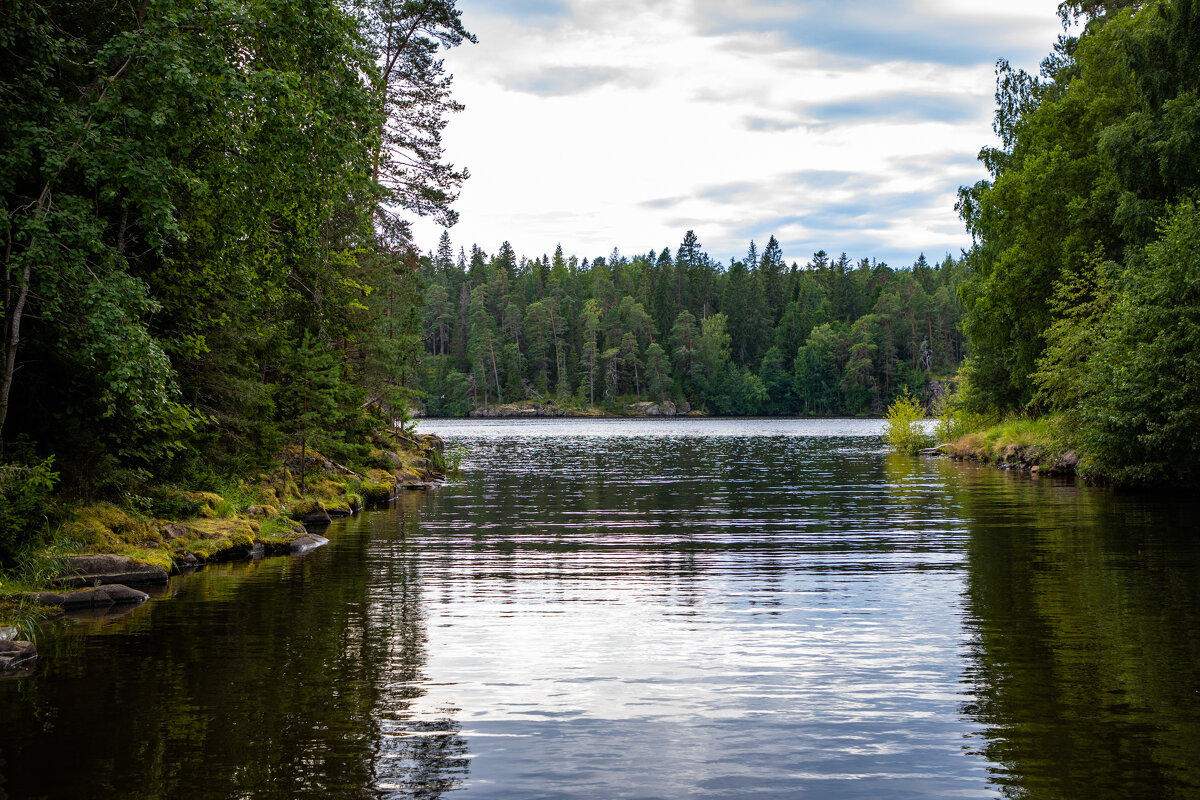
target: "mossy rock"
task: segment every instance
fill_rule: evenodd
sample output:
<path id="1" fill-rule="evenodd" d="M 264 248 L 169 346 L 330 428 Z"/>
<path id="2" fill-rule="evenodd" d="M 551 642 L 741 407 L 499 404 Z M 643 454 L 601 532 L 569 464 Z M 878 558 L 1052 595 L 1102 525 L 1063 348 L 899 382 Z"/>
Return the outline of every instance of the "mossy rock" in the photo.
<path id="1" fill-rule="evenodd" d="M 98 550 L 110 550 L 123 544 L 139 546 L 161 543 L 162 535 L 158 528 L 149 521 L 138 518 L 111 504 L 104 503 L 80 508 L 74 519 L 64 524 L 64 532 L 70 539 Z"/>
<path id="2" fill-rule="evenodd" d="M 209 492 L 188 492 L 184 495 L 189 499 L 196 503 L 198 507 L 197 516 L 208 518 L 214 518 L 220 515 L 219 509 L 225 504 L 224 499 L 219 495 Z"/>
<path id="3" fill-rule="evenodd" d="M 243 535 L 253 538 L 256 534 L 254 523 L 246 518 L 236 517 L 224 519 L 206 519 L 194 520 L 188 524 L 188 528 L 198 537 L 207 540 L 216 540 L 227 539 L 237 535 Z"/>
<path id="4" fill-rule="evenodd" d="M 426 478 L 416 470 L 407 468 L 396 472 L 396 481 L 401 484 L 425 482 Z"/>
<path id="5" fill-rule="evenodd" d="M 340 517 L 351 516 L 353 513 L 353 509 L 347 500 L 335 499 L 323 501 L 322 504 L 326 512 L 332 517 Z"/>
<path id="6" fill-rule="evenodd" d="M 437 451 L 435 452 L 443 453 L 445 449 L 445 442 L 439 437 L 432 434 L 423 434 L 418 437 L 419 444 L 423 449 Z"/>
<path id="7" fill-rule="evenodd" d="M 370 482 L 365 482 L 360 485 L 359 490 L 362 494 L 365 505 L 369 508 L 376 508 L 385 505 L 391 498 L 394 493 L 395 482 L 393 480 L 386 483 L 380 482 L 376 483 Z"/>
<path id="8" fill-rule="evenodd" d="M 421 471 L 428 471 L 432 465 L 429 459 L 421 457 L 408 459 L 406 466 Z"/>
<path id="9" fill-rule="evenodd" d="M 346 492 L 346 486 L 342 483 L 327 478 L 316 481 L 312 481 L 308 482 L 308 494 L 323 500 L 335 500 L 344 496 Z"/>
<path id="10" fill-rule="evenodd" d="M 394 485 L 396 482 L 396 478 L 391 472 L 380 469 L 370 469 L 366 474 L 364 483 Z"/>
<path id="11" fill-rule="evenodd" d="M 320 500 L 307 499 L 292 504 L 288 511 L 289 516 L 293 519 L 301 520 L 313 514 L 326 511 L 325 505 Z"/>
<path id="12" fill-rule="evenodd" d="M 255 542 L 254 537 L 241 533 L 232 535 L 229 539 L 230 544 L 232 547 L 248 549 L 252 548 Z"/>

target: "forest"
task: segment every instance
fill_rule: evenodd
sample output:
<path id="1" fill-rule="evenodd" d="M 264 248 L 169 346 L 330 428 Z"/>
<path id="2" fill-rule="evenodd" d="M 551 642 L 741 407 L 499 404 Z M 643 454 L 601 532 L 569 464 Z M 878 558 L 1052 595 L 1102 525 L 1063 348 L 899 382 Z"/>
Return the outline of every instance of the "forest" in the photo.
<path id="1" fill-rule="evenodd" d="M 421 215 L 452 226 L 454 200 L 467 173 L 445 158 L 441 137 L 448 118 L 459 110 L 440 53 L 472 40 L 451 0 L 296 0 L 146 0 L 116 4 L 91 0 L 9 0 L 0 7 L 0 228 L 3 234 L 3 373 L 0 380 L 0 561 L 37 535 L 52 515 L 48 498 L 108 499 L 142 511 L 155 485 L 212 488 L 273 460 L 288 443 L 318 446 L 340 461 L 361 457 L 363 432 L 384 424 L 411 400 L 418 359 L 420 292 L 408 220 Z"/>
<path id="2" fill-rule="evenodd" d="M 557 247 L 553 256 L 518 257 L 506 241 L 492 257 L 476 246 L 455 252 L 448 232 L 419 270 L 425 298 L 421 384 L 425 411 L 432 416 L 460 416 L 491 405 L 531 400 L 556 406 L 624 412 L 635 403 L 664 403 L 717 415 L 876 415 L 905 390 L 924 397 L 932 378 L 952 376 L 964 354 L 957 289 L 966 276 L 966 265 L 948 256 L 932 266 L 923 255 L 909 268 L 897 270 L 877 261 L 816 253 L 802 266 L 787 263 L 777 240 L 772 236 L 760 252 L 752 241 L 744 259 L 721 265 L 704 252 L 695 231 L 688 231 L 677 248 L 628 257 L 618 252 L 582 261 Z"/>
<path id="3" fill-rule="evenodd" d="M 1195 0 L 1068 2 L 1059 6 L 1065 29 L 1036 76 L 999 64 L 995 124 L 1000 143 L 979 154 L 991 177 L 961 191 L 958 208 L 976 243 L 966 256 L 968 279 L 960 286 L 970 356 L 961 371 L 960 404 L 975 412 L 1030 415 L 1052 419 L 1060 437 L 1084 456 L 1085 468 L 1123 485 L 1193 485 L 1200 472 L 1200 215 L 1196 205 L 1200 179 L 1200 5 Z"/>

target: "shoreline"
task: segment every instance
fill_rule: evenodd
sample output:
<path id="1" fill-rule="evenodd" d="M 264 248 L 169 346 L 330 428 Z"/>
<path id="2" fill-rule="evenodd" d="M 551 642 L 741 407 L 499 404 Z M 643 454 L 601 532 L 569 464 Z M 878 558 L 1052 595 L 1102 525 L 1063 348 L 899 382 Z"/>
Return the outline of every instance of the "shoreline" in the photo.
<path id="1" fill-rule="evenodd" d="M 313 449 L 287 448 L 275 470 L 246 477 L 241 486 L 239 502 L 211 492 L 161 489 L 168 501 L 193 512 L 158 518 L 107 503 L 79 506 L 62 529 L 62 539 L 35 552 L 24 575 L 0 591 L 0 677 L 20 677 L 32 671 L 38 657 L 35 644 L 28 635 L 37 624 L 78 611 L 94 612 L 121 607 L 136 608 L 151 597 L 144 589 L 166 586 L 172 577 L 212 564 L 269 557 L 301 555 L 329 543 L 322 534 L 337 519 L 388 506 L 406 491 L 427 491 L 441 487 L 457 465 L 447 465 L 444 442 L 437 435 L 383 431 L 376 438 L 375 464 L 357 472 L 327 459 Z"/>

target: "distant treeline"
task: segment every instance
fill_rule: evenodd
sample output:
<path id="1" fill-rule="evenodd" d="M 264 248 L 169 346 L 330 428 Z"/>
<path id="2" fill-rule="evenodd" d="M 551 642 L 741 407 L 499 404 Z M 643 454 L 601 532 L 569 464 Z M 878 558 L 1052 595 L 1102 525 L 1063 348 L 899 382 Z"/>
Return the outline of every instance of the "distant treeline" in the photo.
<path id="1" fill-rule="evenodd" d="M 933 266 L 922 255 L 911 268 L 898 270 L 867 258 L 856 262 L 817 251 L 805 265 L 787 264 L 774 236 L 760 253 L 753 241 L 745 258 L 725 265 L 710 259 L 691 230 L 677 249 L 626 257 L 614 250 L 610 256 L 579 260 L 557 248 L 554 255 L 520 259 L 507 242 L 491 257 L 476 246 L 456 253 L 447 233 L 421 268 L 425 291 L 423 386 L 429 416 L 458 416 L 489 405 L 530 400 L 617 410 L 637 401 L 670 402 L 724 415 L 878 414 L 905 387 L 919 393 L 934 375 L 953 374 L 964 355 L 957 287 L 966 277 L 966 265 L 950 257 Z"/>

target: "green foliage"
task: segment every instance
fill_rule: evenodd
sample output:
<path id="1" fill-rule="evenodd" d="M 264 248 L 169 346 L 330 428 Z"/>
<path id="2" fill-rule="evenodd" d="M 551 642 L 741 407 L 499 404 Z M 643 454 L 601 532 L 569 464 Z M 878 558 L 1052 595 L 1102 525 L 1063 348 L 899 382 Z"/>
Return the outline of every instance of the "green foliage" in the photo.
<path id="1" fill-rule="evenodd" d="M 1078 314 L 1068 314 L 1063 295 L 1097 288 L 1095 264 L 1106 256 L 1132 269 L 1142 257 L 1143 248 L 1157 237 L 1155 223 L 1172 204 L 1200 187 L 1195 132 L 1200 113 L 1200 79 L 1193 33 L 1200 22 L 1200 6 L 1193 0 L 1162 0 L 1143 4 L 1063 4 L 1091 20 L 1080 37 L 1064 37 L 1044 65 L 1042 79 L 999 65 L 996 126 L 1005 146 L 1001 150 L 986 149 L 981 156 L 993 178 L 961 191 L 959 208 L 977 243 L 968 257 L 974 274 L 961 291 L 967 308 L 964 325 L 972 346 L 973 388 L 987 407 L 1017 411 L 1034 399 L 1055 405 L 1069 402 L 1073 376 L 1056 381 L 1044 370 L 1037 379 L 1038 364 L 1048 346 L 1057 348 L 1047 362 L 1066 366 L 1086 362 L 1086 337 L 1060 341 L 1060 337 L 1086 328 Z"/>
<path id="2" fill-rule="evenodd" d="M 50 506 L 52 493 L 59 479 L 59 474 L 51 469 L 55 460 L 51 457 L 32 465 L 7 464 L 0 466 L 0 566 L 12 565 L 20 554 L 36 544 L 47 531 L 49 522 L 53 516 Z"/>
<path id="3" fill-rule="evenodd" d="M 885 436 L 888 442 L 897 452 L 912 455 L 933 444 L 933 437 L 925 430 L 926 413 L 919 401 L 906 390 L 888 407 L 885 417 L 886 421 Z"/>
<path id="4" fill-rule="evenodd" d="M 1089 19 L 1080 37 L 1063 37 L 1038 80 L 1000 65 L 996 124 L 1005 148 L 981 154 L 993 177 L 961 192 L 959 208 L 978 242 L 968 258 L 975 274 L 961 289 L 968 310 L 963 324 L 973 347 L 963 405 L 977 412 L 1030 410 L 1057 414 L 1064 434 L 1081 450 L 1087 467 L 1125 485 L 1190 485 L 1200 471 L 1200 410 L 1195 403 L 1200 337 L 1200 303 L 1195 296 L 1195 255 L 1200 244 L 1194 198 L 1200 190 L 1200 143 L 1195 134 L 1200 117 L 1200 4 L 1193 0 L 1159 0 L 1149 3 L 1063 3 L 1062 15 Z"/>
<path id="5" fill-rule="evenodd" d="M 1177 207 L 1163 225 L 1161 238 L 1147 247 L 1145 269 L 1125 271 L 1119 292 L 1098 323 L 1100 334 L 1083 380 L 1077 410 L 1070 416 L 1092 467 L 1120 484 L 1192 486 L 1200 475 L 1200 260 L 1200 210 L 1190 200 Z"/>
<path id="6" fill-rule="evenodd" d="M 0 447 L 19 430 L 57 457 L 67 492 L 151 505 L 146 486 L 156 481 L 211 485 L 271 460 L 288 436 L 325 441 L 336 458 L 356 455 L 347 441 L 368 423 L 356 409 L 367 403 L 386 424 L 414 400 L 421 338 L 419 257 L 408 243 L 400 213 L 428 214 L 452 222 L 450 204 L 465 173 L 444 163 L 439 136 L 448 115 L 458 110 L 438 54 L 441 48 L 472 40 L 451 0 L 417 3 L 315 0 L 296 3 L 165 0 L 140 7 L 115 8 L 92 1 L 15 0 L 0 8 L 0 226 L 5 236 L 3 370 L 0 382 Z M 305 347 L 297 331 L 312 331 L 336 366 L 303 373 L 322 378 L 310 401 L 293 402 L 297 359 Z"/>
<path id="7" fill-rule="evenodd" d="M 760 257 L 753 243 L 746 258 L 725 268 L 702 251 L 694 231 L 687 233 L 674 260 L 669 249 L 629 258 L 617 252 L 593 261 L 564 257 L 560 246 L 553 257 L 520 258 L 506 245 L 493 257 L 474 246 L 455 263 L 448 233 L 420 269 L 430 302 L 424 318 L 425 362 L 421 373 L 425 412 L 431 416 L 461 416 L 500 400 L 622 412 L 637 401 L 671 402 L 729 415 L 878 414 L 905 387 L 919 394 L 933 375 L 953 372 L 964 354 L 956 289 L 965 277 L 965 265 L 950 258 L 932 266 L 922 255 L 910 270 L 895 270 L 877 262 L 816 254 L 806 269 L 786 268 L 779 243 L 772 238 Z"/>

